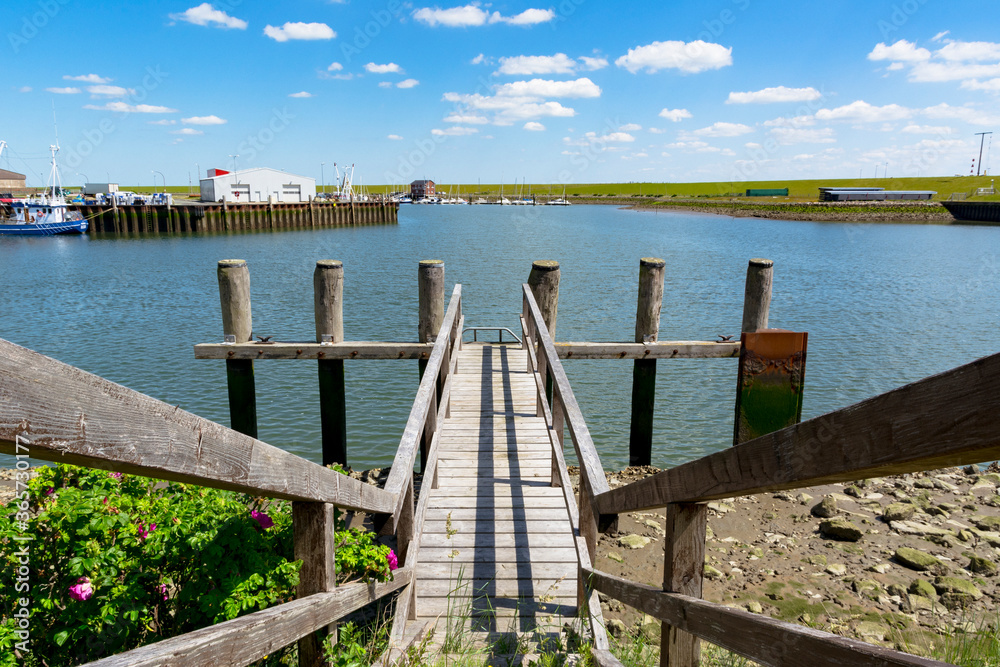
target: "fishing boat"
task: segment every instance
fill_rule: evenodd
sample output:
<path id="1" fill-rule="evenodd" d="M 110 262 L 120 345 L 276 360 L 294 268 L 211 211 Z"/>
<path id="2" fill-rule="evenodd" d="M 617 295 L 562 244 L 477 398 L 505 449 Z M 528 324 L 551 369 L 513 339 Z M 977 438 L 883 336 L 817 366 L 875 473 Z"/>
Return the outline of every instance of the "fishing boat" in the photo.
<path id="1" fill-rule="evenodd" d="M 62 234 L 81 234 L 87 231 L 89 223 L 77 212 L 71 210 L 63 195 L 55 156 L 60 148 L 54 144 L 50 149 L 52 156 L 52 165 L 49 182 L 45 192 L 38 197 L 10 201 L 10 215 L 0 218 L 0 235 L 35 235 L 44 236 Z"/>

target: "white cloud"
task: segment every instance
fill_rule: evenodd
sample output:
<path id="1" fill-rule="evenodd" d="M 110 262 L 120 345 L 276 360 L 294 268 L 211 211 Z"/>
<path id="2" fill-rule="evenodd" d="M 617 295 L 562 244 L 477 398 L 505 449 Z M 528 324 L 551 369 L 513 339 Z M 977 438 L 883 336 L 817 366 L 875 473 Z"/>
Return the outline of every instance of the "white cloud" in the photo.
<path id="1" fill-rule="evenodd" d="M 339 71 L 343 70 L 343 65 L 338 62 L 333 62 L 328 66 L 327 71 L 331 72 L 335 71 Z"/>
<path id="2" fill-rule="evenodd" d="M 497 12 L 491 15 L 489 22 L 494 23 L 502 22 L 510 25 L 525 26 L 534 25 L 551 21 L 556 17 L 555 12 L 551 9 L 527 9 L 519 14 L 509 17 L 503 17 Z"/>
<path id="3" fill-rule="evenodd" d="M 56 94 L 78 94 L 82 92 L 81 88 L 73 87 L 51 87 L 44 89 L 48 92 Z"/>
<path id="4" fill-rule="evenodd" d="M 624 132 L 641 131 L 643 126 L 633 123 L 629 123 L 619 127 L 618 130 Z"/>
<path id="5" fill-rule="evenodd" d="M 289 98 L 310 98 L 314 95 L 306 91 L 301 91 L 295 93 L 289 94 Z"/>
<path id="6" fill-rule="evenodd" d="M 546 129 L 544 125 L 538 122 L 534 121 L 528 121 L 522 128 L 529 131 L 543 131 Z"/>
<path id="7" fill-rule="evenodd" d="M 726 122 L 717 122 L 710 126 L 693 131 L 692 134 L 696 136 L 715 137 L 734 137 L 739 136 L 753 132 L 753 128 L 743 124 Z"/>
<path id="8" fill-rule="evenodd" d="M 447 27 L 469 27 L 485 25 L 489 17 L 489 13 L 477 6 L 472 4 L 464 6 L 446 9 L 432 8 L 421 8 L 412 13 L 415 19 L 432 27 L 439 25 Z"/>
<path id="9" fill-rule="evenodd" d="M 688 43 L 677 41 L 656 42 L 628 50 L 627 54 L 618 58 L 615 62 L 616 65 L 634 73 L 644 69 L 650 74 L 663 69 L 677 69 L 685 73 L 697 73 L 712 69 L 718 69 L 732 64 L 732 48 L 727 48 L 717 44 L 698 40 Z"/>
<path id="10" fill-rule="evenodd" d="M 774 127 L 769 132 L 770 136 L 776 140 L 780 145 L 788 145 L 806 143 L 835 143 L 835 136 L 833 128 L 805 128 L 783 127 Z"/>
<path id="11" fill-rule="evenodd" d="M 766 127 L 792 127 L 796 128 L 809 127 L 815 125 L 815 119 L 813 116 L 803 115 L 789 118 L 781 117 L 766 121 L 762 124 Z"/>
<path id="12" fill-rule="evenodd" d="M 934 55 L 948 61 L 1000 61 L 1000 43 L 984 42 L 971 42 L 953 41 L 936 51 Z"/>
<path id="13" fill-rule="evenodd" d="M 888 60 L 899 62 L 913 63 L 931 59 L 931 52 L 924 48 L 918 48 L 916 44 L 903 39 L 901 39 L 891 45 L 880 42 L 874 48 L 868 55 L 868 59 L 873 61 Z"/>
<path id="14" fill-rule="evenodd" d="M 935 36 L 931 38 L 931 41 L 939 42 L 950 33 L 950 30 L 946 30 L 936 34 Z"/>
<path id="15" fill-rule="evenodd" d="M 537 79 L 533 79 L 529 81 L 519 81 L 501 85 L 496 90 L 496 95 L 504 97 L 535 97 L 539 98 L 556 97 L 583 98 L 595 98 L 601 96 L 601 89 L 588 78 L 583 77 L 573 81 L 560 81 Z"/>
<path id="16" fill-rule="evenodd" d="M 800 102 L 810 101 L 818 99 L 823 95 L 813 87 L 799 88 L 790 88 L 783 86 L 777 86 L 751 92 L 730 92 L 726 104 L 733 104 Z"/>
<path id="17" fill-rule="evenodd" d="M 183 128 L 171 132 L 171 134 L 190 136 L 202 135 L 205 132 L 192 128 Z"/>
<path id="18" fill-rule="evenodd" d="M 208 116 L 194 116 L 182 119 L 182 123 L 193 125 L 219 125 L 226 124 L 228 121 L 215 115 L 210 115 Z"/>
<path id="19" fill-rule="evenodd" d="M 593 71 L 605 68 L 609 64 L 607 59 L 602 57 L 591 57 L 583 56 L 578 59 L 582 64 L 583 68 L 589 71 Z"/>
<path id="20" fill-rule="evenodd" d="M 480 53 L 470 61 L 470 64 L 476 65 L 481 64 L 485 61 L 485 55 L 482 53 Z"/>
<path id="21" fill-rule="evenodd" d="M 62 77 L 64 80 L 75 81 L 94 84 L 104 84 L 108 83 L 113 79 L 105 78 L 95 74 L 87 74 L 85 75 L 65 75 Z"/>
<path id="22" fill-rule="evenodd" d="M 392 62 L 385 64 L 377 64 L 373 62 L 369 62 L 363 67 L 367 72 L 377 74 L 398 73 L 402 73 L 403 71 L 398 64 Z"/>
<path id="23" fill-rule="evenodd" d="M 291 40 L 328 40 L 336 38 L 336 33 L 327 24 L 316 22 L 311 23 L 297 22 L 286 22 L 282 27 L 267 25 L 264 30 L 265 35 L 279 42 L 285 42 Z"/>
<path id="24" fill-rule="evenodd" d="M 86 105 L 82 108 L 93 110 L 108 111 L 123 113 L 176 113 L 178 110 L 162 106 L 149 105 L 145 104 L 132 105 L 119 101 L 113 101 L 102 106 L 92 105 Z"/>
<path id="25" fill-rule="evenodd" d="M 493 123 L 499 125 L 509 125 L 514 122 L 530 120 L 546 117 L 571 117 L 575 115 L 575 110 L 564 106 L 554 101 L 539 102 L 539 98 L 527 97 L 485 96 L 480 94 L 473 94 L 445 93 L 444 100 L 449 102 L 463 104 L 467 107 L 466 113 L 470 110 L 475 111 L 494 112 Z"/>
<path id="26" fill-rule="evenodd" d="M 924 134 L 947 135 L 954 133 L 954 129 L 947 126 L 923 126 L 916 124 L 911 124 L 902 128 L 901 132 L 911 134 Z"/>
<path id="27" fill-rule="evenodd" d="M 249 24 L 245 21 L 231 16 L 222 11 L 215 8 L 208 2 L 188 9 L 182 13 L 173 13 L 168 16 L 173 20 L 186 22 L 201 26 L 215 27 L 245 30 Z"/>
<path id="28" fill-rule="evenodd" d="M 832 109 L 821 109 L 816 112 L 815 117 L 820 120 L 847 120 L 861 122 L 883 122 L 910 118 L 913 113 L 911 109 L 895 104 L 891 104 L 879 107 L 867 103 L 862 100 L 858 100 L 850 104 Z"/>
<path id="29" fill-rule="evenodd" d="M 94 85 L 86 87 L 86 90 L 94 97 L 123 97 L 127 95 L 136 93 L 134 89 L 127 89 L 123 87 L 110 85 Z"/>
<path id="30" fill-rule="evenodd" d="M 403 140 L 403 137 L 399 135 L 395 134 L 389 134 L 388 136 L 387 134 L 387 139 L 395 141 L 399 141 Z"/>
<path id="31" fill-rule="evenodd" d="M 435 128 L 431 130 L 431 133 L 436 136 L 464 136 L 479 133 L 477 128 L 458 126 L 454 126 L 443 130 Z"/>
<path id="32" fill-rule="evenodd" d="M 923 114 L 930 118 L 937 119 L 957 119 L 973 125 L 993 125 L 1000 124 L 1000 115 L 993 115 L 970 106 L 958 107 L 952 106 L 946 103 L 942 103 L 932 107 L 928 107 L 923 110 Z"/>
<path id="33" fill-rule="evenodd" d="M 897 71 L 905 68 L 905 65 L 903 63 L 895 62 L 890 64 L 887 68 L 888 71 Z"/>
<path id="34" fill-rule="evenodd" d="M 160 119 L 162 120 L 147 121 L 148 124 L 153 125 L 158 125 L 165 126 L 174 125 L 178 122 L 175 120 Z"/>
<path id="35" fill-rule="evenodd" d="M 652 133 L 653 134 L 663 134 L 667 132 L 667 130 L 659 128 L 651 127 L 649 129 L 648 127 L 648 132 Z"/>
<path id="36" fill-rule="evenodd" d="M 670 109 L 664 108 L 659 112 L 659 116 L 673 122 L 679 122 L 685 119 L 692 118 L 692 114 L 686 109 Z"/>
<path id="37" fill-rule="evenodd" d="M 485 124 L 489 122 L 485 116 L 470 114 L 453 113 L 443 119 L 443 122 L 463 124 Z"/>
<path id="38" fill-rule="evenodd" d="M 396 88 L 407 89 L 412 88 L 419 85 L 419 81 L 413 78 L 409 78 L 401 81 L 396 84 Z"/>
<path id="39" fill-rule="evenodd" d="M 573 73 L 576 62 L 563 53 L 558 53 L 552 56 L 525 56 L 501 57 L 498 73 L 510 75 L 561 74 L 568 74 Z"/>
<path id="40" fill-rule="evenodd" d="M 1000 77 L 981 82 L 977 79 L 973 79 L 962 82 L 961 87 L 962 89 L 971 90 L 975 90 L 991 92 L 1000 92 Z"/>
<path id="41" fill-rule="evenodd" d="M 393 86 L 392 82 L 388 81 L 383 81 L 378 83 L 378 86 L 382 88 L 390 88 Z"/>
<path id="42" fill-rule="evenodd" d="M 1000 63 L 992 64 L 973 64 L 929 62 L 922 62 L 915 65 L 910 71 L 909 80 L 916 82 L 944 82 L 968 79 L 990 78 L 1000 76 Z"/>
<path id="43" fill-rule="evenodd" d="M 20 86 L 22 87 L 18 88 L 18 92 L 23 93 L 27 93 L 33 91 L 32 87 L 28 86 Z"/>

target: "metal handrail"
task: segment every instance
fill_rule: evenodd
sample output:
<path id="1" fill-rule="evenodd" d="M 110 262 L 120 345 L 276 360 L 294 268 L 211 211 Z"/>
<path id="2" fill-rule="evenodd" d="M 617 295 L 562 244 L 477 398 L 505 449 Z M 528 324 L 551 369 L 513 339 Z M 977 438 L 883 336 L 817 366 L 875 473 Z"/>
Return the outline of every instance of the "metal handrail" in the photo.
<path id="1" fill-rule="evenodd" d="M 518 337 L 514 331 L 506 327 L 492 326 L 488 326 L 484 327 L 465 327 L 462 332 L 463 337 L 466 332 L 471 331 L 474 333 L 474 342 L 478 341 L 477 335 L 479 331 L 499 331 L 499 343 L 503 342 L 502 338 L 504 330 L 505 331 L 510 334 L 518 344 L 522 344 L 522 340 Z"/>

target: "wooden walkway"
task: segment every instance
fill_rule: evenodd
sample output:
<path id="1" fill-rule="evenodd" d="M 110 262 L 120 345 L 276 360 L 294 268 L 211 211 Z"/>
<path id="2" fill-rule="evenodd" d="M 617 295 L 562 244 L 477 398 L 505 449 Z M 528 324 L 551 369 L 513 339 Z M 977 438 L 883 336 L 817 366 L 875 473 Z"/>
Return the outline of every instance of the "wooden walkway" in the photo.
<path id="1" fill-rule="evenodd" d="M 470 619 L 472 631 L 492 632 L 560 631 L 565 618 L 577 615 L 577 561 L 573 532 L 562 489 L 551 486 L 552 450 L 543 417 L 536 417 L 536 383 L 527 370 L 527 353 L 518 345 L 464 343 L 453 379 L 450 416 L 440 425 L 438 488 L 429 490 L 427 514 L 419 544 L 416 616 L 420 622 L 437 618 Z"/>

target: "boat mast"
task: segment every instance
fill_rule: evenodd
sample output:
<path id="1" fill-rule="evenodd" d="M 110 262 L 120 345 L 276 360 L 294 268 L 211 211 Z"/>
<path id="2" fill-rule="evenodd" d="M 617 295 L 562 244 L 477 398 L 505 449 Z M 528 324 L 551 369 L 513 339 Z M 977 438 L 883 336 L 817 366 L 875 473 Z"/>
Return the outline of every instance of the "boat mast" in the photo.
<path id="1" fill-rule="evenodd" d="M 60 150 L 58 144 L 54 145 L 50 145 L 51 159 L 51 169 L 49 178 L 50 186 L 50 196 L 53 200 L 57 197 L 56 192 L 57 185 L 61 193 L 62 187 L 59 172 L 56 163 L 56 153 Z"/>

